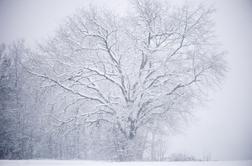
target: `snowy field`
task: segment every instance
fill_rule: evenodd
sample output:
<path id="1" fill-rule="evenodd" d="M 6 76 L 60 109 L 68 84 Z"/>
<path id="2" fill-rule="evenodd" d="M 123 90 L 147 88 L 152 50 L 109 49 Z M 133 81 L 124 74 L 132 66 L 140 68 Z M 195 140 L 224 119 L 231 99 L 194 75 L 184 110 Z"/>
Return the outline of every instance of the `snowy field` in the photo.
<path id="1" fill-rule="evenodd" d="M 17 161 L 4 160 L 0 161 L 0 166 L 252 166 L 252 160 L 248 161 L 219 161 L 199 162 L 105 162 L 85 161 L 68 161 L 62 160 L 58 161 L 54 160 L 21 160 Z"/>

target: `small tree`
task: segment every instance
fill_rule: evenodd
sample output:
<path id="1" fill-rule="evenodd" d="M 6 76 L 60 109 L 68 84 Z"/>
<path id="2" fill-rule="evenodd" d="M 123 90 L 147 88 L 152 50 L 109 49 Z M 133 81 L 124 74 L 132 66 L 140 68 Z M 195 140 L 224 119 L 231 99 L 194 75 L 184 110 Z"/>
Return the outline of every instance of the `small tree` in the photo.
<path id="1" fill-rule="evenodd" d="M 193 9 L 187 5 L 174 9 L 168 8 L 166 3 L 161 3 L 151 0 L 135 0 L 133 4 L 134 14 L 124 17 L 120 17 L 109 12 L 92 9 L 79 11 L 76 15 L 72 16 L 46 44 L 41 45 L 36 60 L 40 59 L 40 65 L 32 68 L 29 72 L 45 80 L 63 90 L 65 95 L 72 102 L 67 106 L 69 110 L 69 105 L 79 109 L 78 116 L 78 124 L 84 124 L 88 126 L 105 124 L 119 135 L 119 150 L 122 154 L 121 160 L 135 159 L 136 138 L 142 129 L 153 124 L 157 120 L 163 124 L 172 126 L 183 117 L 188 115 L 196 102 L 202 99 L 202 95 L 207 91 L 207 87 L 219 82 L 225 70 L 225 66 L 222 57 L 223 52 L 219 50 L 214 35 L 211 17 L 214 10 L 206 8 L 201 5 Z M 63 124 L 72 123 L 77 116 L 58 120 Z"/>

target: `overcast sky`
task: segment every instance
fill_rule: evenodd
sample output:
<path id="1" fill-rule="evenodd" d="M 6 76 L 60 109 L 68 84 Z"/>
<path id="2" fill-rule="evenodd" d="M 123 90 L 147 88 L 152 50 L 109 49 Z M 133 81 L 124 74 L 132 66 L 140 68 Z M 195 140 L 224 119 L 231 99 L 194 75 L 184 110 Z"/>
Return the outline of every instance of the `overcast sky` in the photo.
<path id="1" fill-rule="evenodd" d="M 193 121 L 190 125 L 183 128 L 183 133 L 176 134 L 170 138 L 169 152 L 179 152 L 192 154 L 201 157 L 201 156 L 210 154 L 213 159 L 221 160 L 238 159 L 252 159 L 252 1 L 248 0 L 209 0 L 204 2 L 208 4 L 213 4 L 217 10 L 215 17 L 216 23 L 216 30 L 218 37 L 224 48 L 228 53 L 226 57 L 229 69 L 226 78 L 221 87 L 210 94 L 210 100 L 205 106 L 197 107 L 197 112 Z M 0 42 L 10 42 L 17 39 L 24 38 L 31 47 L 37 42 L 45 39 L 54 33 L 54 32 L 64 20 L 66 16 L 73 14 L 78 8 L 88 6 L 91 1 L 93 5 L 97 5 L 109 8 L 119 14 L 123 14 L 127 12 L 128 0 L 34 0 L 0 0 Z M 165 0 L 168 2 L 177 3 L 181 4 L 184 0 Z M 201 2 L 200 0 L 193 1 Z"/>

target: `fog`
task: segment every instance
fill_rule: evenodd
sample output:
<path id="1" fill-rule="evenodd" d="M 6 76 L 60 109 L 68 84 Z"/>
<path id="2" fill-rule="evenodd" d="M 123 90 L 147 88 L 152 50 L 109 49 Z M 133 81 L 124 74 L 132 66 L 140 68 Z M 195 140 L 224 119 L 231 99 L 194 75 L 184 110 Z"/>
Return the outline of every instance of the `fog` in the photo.
<path id="1" fill-rule="evenodd" d="M 202 2 L 213 5 L 216 9 L 215 19 L 216 21 L 216 29 L 219 40 L 223 48 L 227 51 L 226 58 L 228 66 L 228 72 L 221 86 L 209 94 L 209 102 L 202 106 L 197 107 L 197 111 L 194 117 L 188 125 L 183 127 L 182 132 L 176 133 L 171 136 L 169 142 L 169 152 L 175 152 L 191 154 L 198 156 L 210 155 L 212 159 L 221 160 L 252 159 L 252 77 L 252 44 L 252 34 L 251 30 L 252 24 L 252 2 L 248 0 L 216 0 L 212 1 L 197 1 L 193 3 Z M 11 42 L 14 40 L 22 38 L 26 40 L 29 46 L 33 46 L 38 42 L 47 39 L 48 36 L 52 35 L 59 25 L 64 21 L 66 17 L 74 13 L 78 9 L 83 6 L 96 5 L 114 10 L 118 15 L 127 13 L 126 9 L 129 3 L 125 0 L 52 0 L 0 0 L 0 42 Z M 167 3 L 171 2 L 176 4 L 175 0 L 171 1 L 167 0 Z"/>

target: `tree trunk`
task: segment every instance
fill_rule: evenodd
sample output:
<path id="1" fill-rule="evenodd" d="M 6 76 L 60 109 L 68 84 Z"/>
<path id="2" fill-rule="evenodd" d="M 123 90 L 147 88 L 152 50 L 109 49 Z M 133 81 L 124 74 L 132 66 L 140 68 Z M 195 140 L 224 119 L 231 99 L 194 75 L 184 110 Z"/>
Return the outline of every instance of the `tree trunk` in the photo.
<path id="1" fill-rule="evenodd" d="M 154 161 L 156 160 L 155 151 L 155 141 L 156 137 L 155 139 L 156 135 L 156 132 L 154 131 L 152 132 L 151 145 L 151 160 Z"/>
<path id="2" fill-rule="evenodd" d="M 121 134 L 121 137 L 118 137 L 117 140 L 117 144 L 118 160 L 121 161 L 131 161 L 142 160 L 143 154 L 143 148 L 142 144 L 141 139 L 138 138 L 136 134 L 135 136 L 135 132 L 129 132 L 129 135 L 126 137 L 124 137 L 126 136 Z"/>

